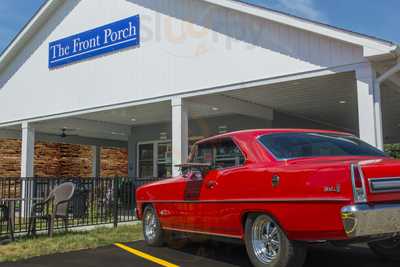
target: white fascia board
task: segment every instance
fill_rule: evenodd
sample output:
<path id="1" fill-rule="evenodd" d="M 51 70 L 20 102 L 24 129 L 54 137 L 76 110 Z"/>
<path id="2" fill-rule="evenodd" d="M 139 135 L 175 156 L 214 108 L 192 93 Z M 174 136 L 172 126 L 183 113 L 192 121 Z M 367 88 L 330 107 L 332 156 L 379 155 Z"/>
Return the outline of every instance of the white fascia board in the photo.
<path id="1" fill-rule="evenodd" d="M 20 51 L 25 45 L 37 32 L 58 7 L 66 1 L 64 0 L 48 0 L 35 15 L 25 26 L 12 42 L 0 56 L 0 72 L 6 67 L 9 62 L 13 60 L 13 59 Z"/>
<path id="2" fill-rule="evenodd" d="M 38 122 L 42 122 L 55 119 L 60 119 L 83 115 L 90 113 L 105 111 L 130 107 L 167 101 L 171 101 L 175 98 L 189 98 L 211 94 L 215 94 L 252 87 L 266 86 L 271 84 L 292 81 L 303 79 L 320 77 L 323 76 L 330 75 L 342 72 L 354 71 L 360 65 L 366 62 L 359 62 L 359 63 L 320 69 L 299 73 L 291 74 L 258 80 L 239 82 L 240 83 L 228 84 L 214 87 L 204 88 L 194 91 L 186 93 L 166 95 L 161 97 L 156 97 L 134 101 L 130 101 L 123 103 L 101 106 L 79 110 L 35 117 L 0 123 L 0 128 L 20 125 L 22 122 L 27 120 L 32 123 Z"/>
<path id="3" fill-rule="evenodd" d="M 228 8 L 239 12 L 243 12 L 249 14 L 266 19 L 271 21 L 289 26 L 335 39 L 348 43 L 364 47 L 364 57 L 369 57 L 392 53 L 396 50 L 397 46 L 390 42 L 373 38 L 352 32 L 340 29 L 308 20 L 271 10 L 260 7 L 260 8 L 241 2 L 230 0 L 202 0 L 206 2 Z"/>

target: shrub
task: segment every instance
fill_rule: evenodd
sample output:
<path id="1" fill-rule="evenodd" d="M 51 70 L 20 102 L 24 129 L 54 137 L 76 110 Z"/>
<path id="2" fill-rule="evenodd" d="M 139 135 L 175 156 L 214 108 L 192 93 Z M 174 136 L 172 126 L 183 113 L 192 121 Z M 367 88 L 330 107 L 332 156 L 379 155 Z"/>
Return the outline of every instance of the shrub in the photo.
<path id="1" fill-rule="evenodd" d="M 386 145 L 385 146 L 385 152 L 390 156 L 395 158 L 400 159 L 400 144 L 388 144 Z"/>

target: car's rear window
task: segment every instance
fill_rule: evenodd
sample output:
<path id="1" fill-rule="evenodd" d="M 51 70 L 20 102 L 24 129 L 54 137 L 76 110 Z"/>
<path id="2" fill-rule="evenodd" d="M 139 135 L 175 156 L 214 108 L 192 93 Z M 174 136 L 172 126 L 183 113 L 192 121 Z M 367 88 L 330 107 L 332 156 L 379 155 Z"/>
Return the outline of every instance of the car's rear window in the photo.
<path id="1" fill-rule="evenodd" d="M 260 142 L 278 159 L 289 159 L 307 157 L 345 156 L 385 156 L 384 152 L 381 151 L 353 136 L 349 135 L 324 133 L 302 132 L 304 133 L 280 133 L 264 135 L 259 138 Z"/>

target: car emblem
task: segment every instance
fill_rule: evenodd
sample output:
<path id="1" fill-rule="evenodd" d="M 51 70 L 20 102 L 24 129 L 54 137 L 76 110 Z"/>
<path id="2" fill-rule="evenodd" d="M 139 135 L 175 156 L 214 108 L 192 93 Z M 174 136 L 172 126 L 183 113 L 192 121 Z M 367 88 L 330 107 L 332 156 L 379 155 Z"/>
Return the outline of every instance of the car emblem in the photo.
<path id="1" fill-rule="evenodd" d="M 341 186 L 342 185 L 338 184 L 335 186 L 325 186 L 324 188 L 324 192 L 340 193 L 341 191 Z"/>

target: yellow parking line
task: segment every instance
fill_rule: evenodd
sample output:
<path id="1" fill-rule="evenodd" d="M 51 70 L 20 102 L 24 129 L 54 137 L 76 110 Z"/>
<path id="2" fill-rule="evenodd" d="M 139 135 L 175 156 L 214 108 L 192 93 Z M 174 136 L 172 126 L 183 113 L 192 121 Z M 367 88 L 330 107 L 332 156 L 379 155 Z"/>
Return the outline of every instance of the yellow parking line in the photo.
<path id="1" fill-rule="evenodd" d="M 143 258 L 147 260 L 158 264 L 165 267 L 179 267 L 179 266 L 168 262 L 164 260 L 160 259 L 148 254 L 144 253 L 140 251 L 124 245 L 119 243 L 115 243 L 114 245 L 126 251 L 135 255 Z"/>

